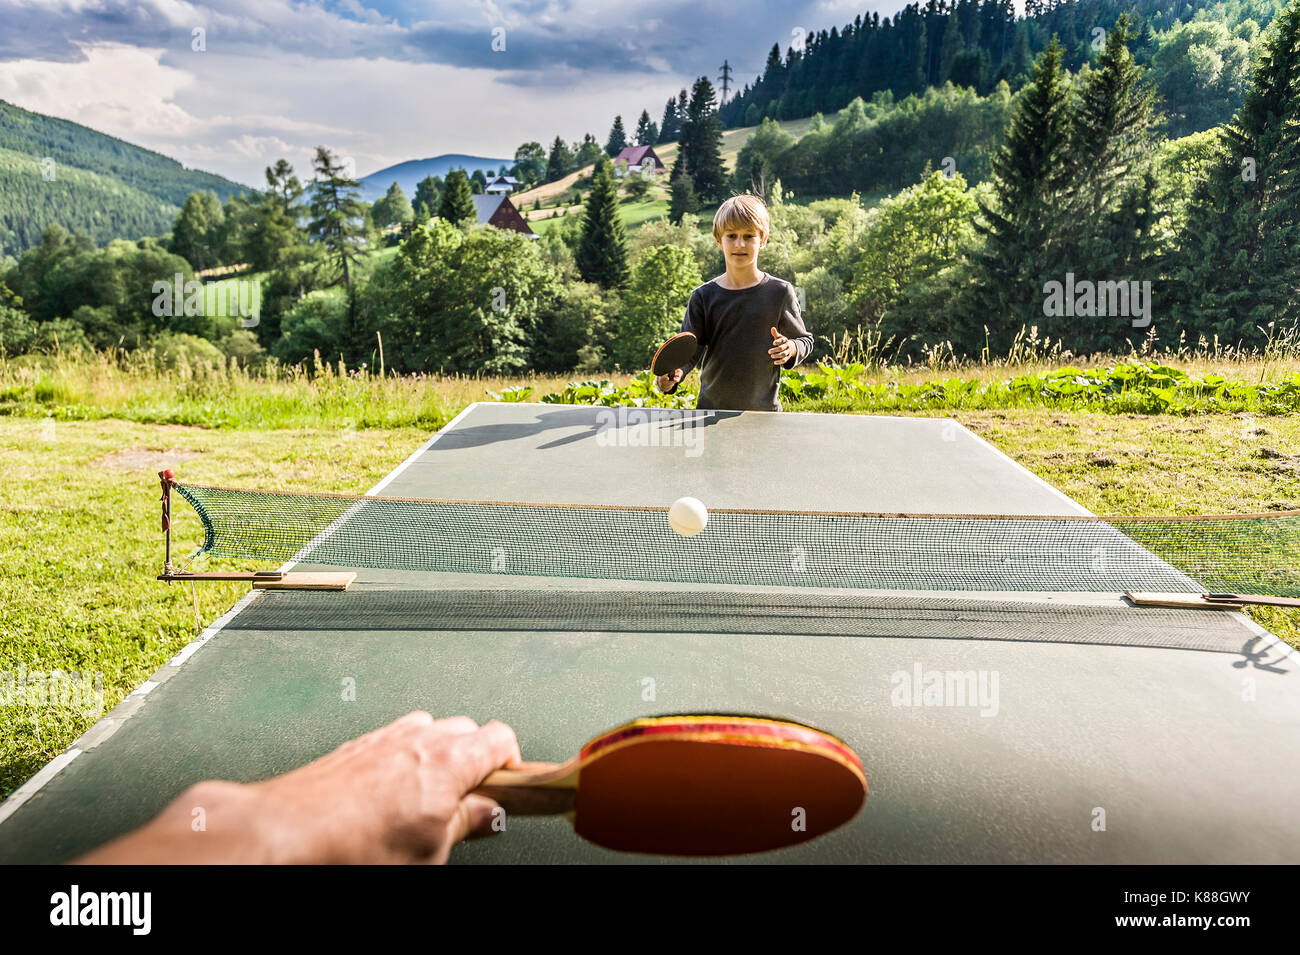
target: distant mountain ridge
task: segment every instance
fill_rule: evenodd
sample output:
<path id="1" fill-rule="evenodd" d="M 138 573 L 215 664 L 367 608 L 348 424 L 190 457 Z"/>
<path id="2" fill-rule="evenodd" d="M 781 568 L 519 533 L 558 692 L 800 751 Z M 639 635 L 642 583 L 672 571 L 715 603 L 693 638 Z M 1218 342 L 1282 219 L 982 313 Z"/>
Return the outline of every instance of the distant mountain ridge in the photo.
<path id="1" fill-rule="evenodd" d="M 451 170 L 461 167 L 469 176 L 477 169 L 482 169 L 489 180 L 495 176 L 503 165 L 508 167 L 514 165 L 514 159 L 497 159 L 459 154 L 445 154 L 435 157 L 403 162 L 377 171 L 359 179 L 362 185 L 362 198 L 366 201 L 373 201 L 384 195 L 395 180 L 409 199 L 413 197 L 418 183 L 431 175 L 444 179 Z"/>
<path id="2" fill-rule="evenodd" d="M 174 159 L 68 120 L 35 113 L 0 99 L 0 254 L 14 255 L 39 243 L 42 231 L 53 222 L 88 235 L 100 245 L 116 238 L 168 233 L 185 198 L 196 190 L 212 190 L 223 202 L 233 194 L 248 191 L 248 187 L 212 173 L 188 169 Z"/>

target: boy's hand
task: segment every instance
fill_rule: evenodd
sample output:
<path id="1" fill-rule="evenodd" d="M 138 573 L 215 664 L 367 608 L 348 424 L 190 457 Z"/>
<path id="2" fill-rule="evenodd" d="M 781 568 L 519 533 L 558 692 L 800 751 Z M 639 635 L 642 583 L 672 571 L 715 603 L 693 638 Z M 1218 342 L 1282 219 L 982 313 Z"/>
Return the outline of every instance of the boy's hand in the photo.
<path id="1" fill-rule="evenodd" d="M 780 334 L 775 326 L 770 329 L 773 340 L 773 346 L 768 352 L 773 361 L 774 365 L 783 365 L 796 355 L 797 351 L 795 346 L 785 337 Z"/>
<path id="2" fill-rule="evenodd" d="M 665 394 L 670 392 L 675 389 L 678 383 L 680 383 L 683 377 L 681 368 L 675 369 L 672 373 L 656 377 L 656 384 L 659 390 Z"/>

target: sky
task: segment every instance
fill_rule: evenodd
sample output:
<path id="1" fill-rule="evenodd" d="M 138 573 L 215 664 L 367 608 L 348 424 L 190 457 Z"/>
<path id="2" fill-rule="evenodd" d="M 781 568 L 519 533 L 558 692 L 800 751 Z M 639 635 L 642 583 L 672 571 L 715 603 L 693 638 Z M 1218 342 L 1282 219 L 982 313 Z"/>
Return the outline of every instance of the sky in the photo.
<path id="1" fill-rule="evenodd" d="M 721 64 L 728 60 L 736 89 L 758 76 L 773 43 L 797 47 L 810 32 L 844 25 L 874 9 L 884 17 L 902 8 L 903 0 L 860 2 L 781 0 L 656 0 L 642 4 L 613 0 L 437 0 L 235 0 L 206 4 L 172 0 L 0 0 L 0 98 L 23 108 L 71 120 L 246 184 L 261 185 L 265 166 L 286 157 L 305 179 L 317 144 L 348 158 L 361 176 L 402 161 L 453 153 L 511 159 L 520 144 L 535 140 L 548 149 L 557 134 L 572 144 L 589 131 L 603 145 L 617 113 L 631 135 L 643 108 L 659 123 L 666 100 L 704 74 L 718 87 Z"/>

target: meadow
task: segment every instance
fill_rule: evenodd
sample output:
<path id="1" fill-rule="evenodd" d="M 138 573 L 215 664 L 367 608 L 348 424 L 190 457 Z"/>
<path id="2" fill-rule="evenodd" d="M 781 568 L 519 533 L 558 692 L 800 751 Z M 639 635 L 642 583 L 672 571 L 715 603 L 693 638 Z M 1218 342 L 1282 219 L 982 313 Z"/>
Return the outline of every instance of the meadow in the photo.
<path id="1" fill-rule="evenodd" d="M 0 593 L 0 680 L 58 671 L 98 676 L 95 707 L 7 694 L 0 709 L 0 796 L 11 792 L 227 609 L 244 589 L 240 584 L 165 586 L 154 579 L 162 563 L 157 471 L 166 466 L 193 482 L 363 493 L 471 401 L 496 400 L 693 407 L 692 380 L 672 399 L 656 394 L 647 374 L 617 374 L 585 382 L 557 376 L 493 377 L 398 376 L 322 362 L 306 367 L 188 366 L 160 370 L 138 355 L 0 358 L 0 550 L 5 556 L 5 585 Z M 863 349 L 840 362 L 784 374 L 782 390 L 786 410 L 952 416 L 1098 514 L 1162 514 L 1257 512 L 1300 508 L 1300 357 L 1287 349 L 1252 357 L 1201 352 L 1062 365 L 1058 356 L 1029 347 L 994 362 L 897 366 Z M 1250 615 L 1293 645 L 1300 648 L 1300 612 L 1258 607 Z M 198 523 L 187 508 L 176 508 L 177 542 L 193 541 Z"/>

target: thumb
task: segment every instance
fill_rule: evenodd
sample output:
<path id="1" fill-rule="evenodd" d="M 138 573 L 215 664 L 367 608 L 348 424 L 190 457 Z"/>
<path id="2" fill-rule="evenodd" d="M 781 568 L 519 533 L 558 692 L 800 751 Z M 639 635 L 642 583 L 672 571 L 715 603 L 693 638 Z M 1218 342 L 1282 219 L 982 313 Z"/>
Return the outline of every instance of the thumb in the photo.
<path id="1" fill-rule="evenodd" d="M 776 327 L 772 327 L 770 330 L 772 335 L 774 339 L 781 337 Z"/>

